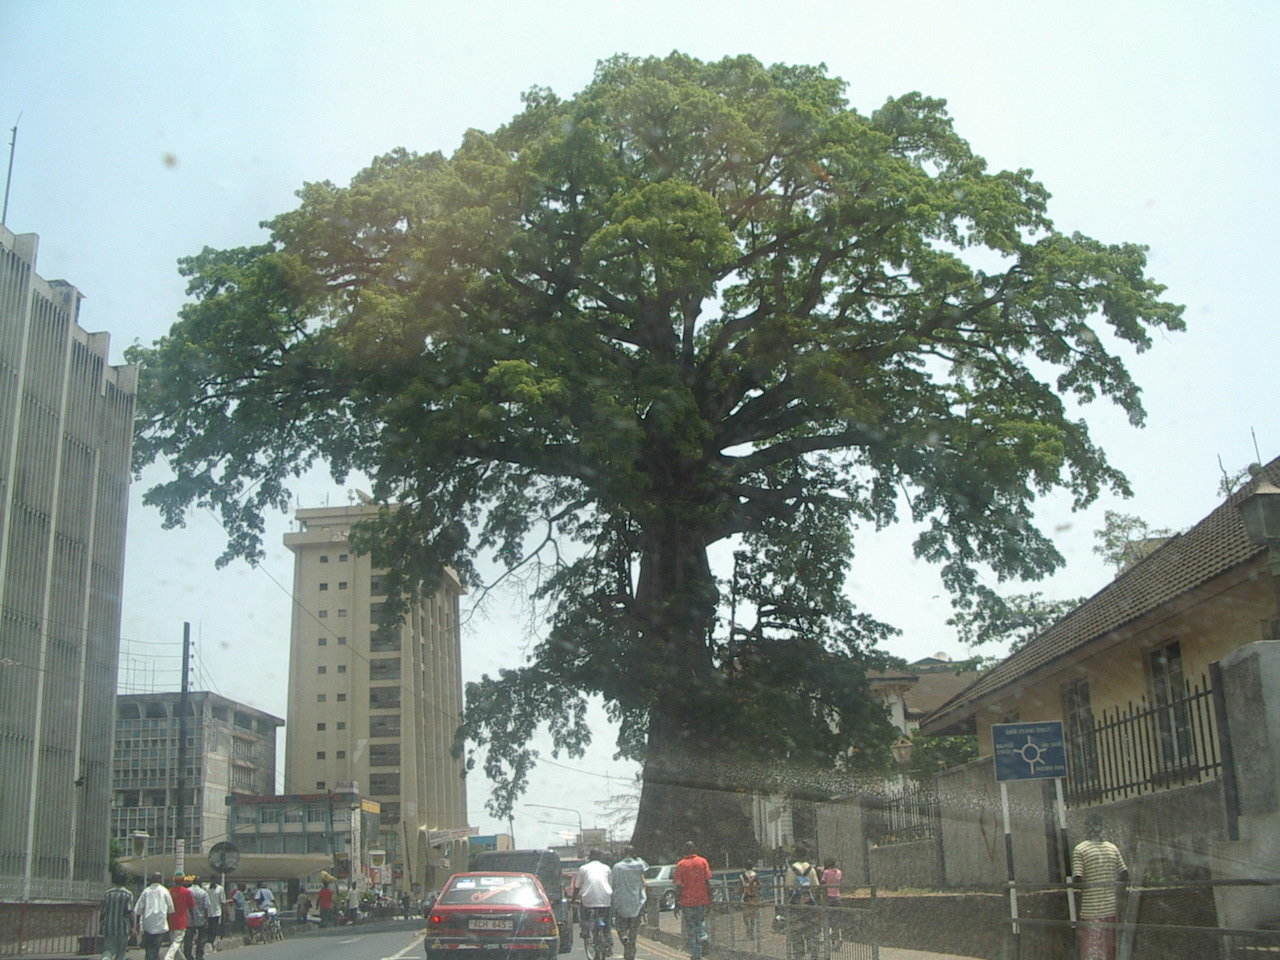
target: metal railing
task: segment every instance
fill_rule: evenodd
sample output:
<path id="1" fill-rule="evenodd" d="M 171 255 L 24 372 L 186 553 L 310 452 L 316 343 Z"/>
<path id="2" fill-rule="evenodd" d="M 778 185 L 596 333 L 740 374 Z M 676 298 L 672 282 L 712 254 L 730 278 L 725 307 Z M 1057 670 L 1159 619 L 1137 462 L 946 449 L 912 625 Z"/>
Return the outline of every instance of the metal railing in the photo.
<path id="1" fill-rule="evenodd" d="M 941 807 L 939 797 L 932 784 L 905 779 L 899 793 L 869 801 L 867 805 L 867 837 L 872 844 L 882 846 L 937 838 L 940 831 Z"/>
<path id="2" fill-rule="evenodd" d="M 1105 803 L 1220 777 L 1222 769 L 1218 718 L 1215 711 L 1213 692 L 1203 676 L 1195 685 L 1184 684 L 1183 694 L 1157 703 L 1145 699 L 1103 711 L 1095 723 L 1073 727 L 1069 722 L 1067 802 L 1071 807 Z"/>
<path id="3" fill-rule="evenodd" d="M 0 957 L 14 957 L 38 955 L 74 955 L 85 952 L 86 943 L 98 934 L 98 903 L 66 903 L 0 902 Z"/>

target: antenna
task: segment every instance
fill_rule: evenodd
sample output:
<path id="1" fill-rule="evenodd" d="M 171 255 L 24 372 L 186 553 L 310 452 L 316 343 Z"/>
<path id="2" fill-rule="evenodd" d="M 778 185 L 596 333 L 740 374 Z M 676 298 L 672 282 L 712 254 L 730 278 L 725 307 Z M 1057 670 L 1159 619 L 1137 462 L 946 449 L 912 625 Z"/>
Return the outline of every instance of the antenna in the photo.
<path id="1" fill-rule="evenodd" d="M 3 203 L 3 207 L 0 211 L 0 226 L 7 222 L 7 211 L 15 150 L 18 125 L 21 119 L 22 113 L 20 112 L 14 125 L 11 129 L 11 139 Z"/>

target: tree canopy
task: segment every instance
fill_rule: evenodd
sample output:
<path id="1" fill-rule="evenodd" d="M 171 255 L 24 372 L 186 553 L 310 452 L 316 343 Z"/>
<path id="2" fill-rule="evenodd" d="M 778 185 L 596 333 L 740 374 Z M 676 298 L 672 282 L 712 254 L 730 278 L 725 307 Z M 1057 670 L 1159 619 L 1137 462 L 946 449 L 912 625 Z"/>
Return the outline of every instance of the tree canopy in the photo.
<path id="1" fill-rule="evenodd" d="M 512 569 L 543 563 L 536 590 L 550 611 L 549 628 L 528 661 L 470 686 L 463 731 L 497 785 L 493 813 L 508 809 L 534 761 L 527 739 L 541 723 L 570 752 L 586 741 L 585 697 L 600 695 L 619 726 L 618 752 L 646 764 L 636 841 L 659 847 L 741 824 L 691 808 L 674 791 L 702 786 L 787 788 L 788 771 L 838 771 L 881 760 L 889 732 L 862 675 L 875 646 L 891 629 L 844 589 L 859 536 L 908 516 L 921 525 L 915 554 L 937 566 L 961 610 L 991 595 L 982 578 L 1039 578 L 1061 561 L 1031 514 L 1036 496 L 1066 489 L 1079 505 L 1126 484 L 1070 405 L 1107 398 L 1141 423 L 1140 396 L 1120 352 L 1149 347 L 1151 328 L 1181 329 L 1180 310 L 1146 274 L 1145 248 L 1055 231 L 1045 191 L 1028 170 L 992 171 L 955 131 L 942 101 L 910 92 L 865 115 L 848 105 L 843 83 L 819 67 L 762 64 L 747 55 L 706 63 L 677 53 L 661 59 L 609 58 L 577 96 L 530 90 L 518 115 L 494 132 L 469 131 L 451 156 L 393 149 L 344 186 L 306 183 L 297 208 L 266 222 L 270 238 L 256 247 L 204 251 L 181 262 L 191 298 L 167 337 L 129 356 L 143 365 L 136 464 L 167 460 L 175 475 L 146 493 L 171 525 L 194 503 L 219 510 L 230 535 L 227 556 L 259 557 L 263 511 L 287 508 L 289 481 L 320 460 L 342 481 L 352 470 L 368 474 L 385 509 L 360 538 L 400 592 L 431 588 L 444 563 L 478 586 L 480 556 Z M 734 573 L 712 570 L 707 549 L 725 541 L 736 551 Z"/>

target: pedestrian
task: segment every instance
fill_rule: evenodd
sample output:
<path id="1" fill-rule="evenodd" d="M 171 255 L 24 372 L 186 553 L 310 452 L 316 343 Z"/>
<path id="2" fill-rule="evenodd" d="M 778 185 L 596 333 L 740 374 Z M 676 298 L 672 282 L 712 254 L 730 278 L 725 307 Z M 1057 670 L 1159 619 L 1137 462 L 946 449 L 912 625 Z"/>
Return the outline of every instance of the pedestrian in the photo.
<path id="1" fill-rule="evenodd" d="M 1091 813 L 1086 817 L 1086 839 L 1074 847 L 1072 858 L 1073 882 L 1081 887 L 1077 947 L 1078 960 L 1116 960 L 1116 928 L 1097 924 L 1115 924 L 1118 919 L 1119 888 L 1129 879 L 1127 866 L 1117 846 L 1103 838 L 1103 819 L 1099 814 Z"/>
<path id="2" fill-rule="evenodd" d="M 818 942 L 817 891 L 821 884 L 821 879 L 814 865 L 809 861 L 807 848 L 799 847 L 787 869 L 789 887 L 786 931 L 788 960 L 818 960 Z"/>
<path id="3" fill-rule="evenodd" d="M 334 892 L 328 880 L 324 880 L 321 887 L 316 896 L 316 901 L 320 916 L 320 927 L 328 927 L 334 924 L 334 912 L 333 908 Z"/>
<path id="4" fill-rule="evenodd" d="M 120 872 L 113 870 L 112 877 L 113 886 L 104 894 L 100 910 L 100 932 L 102 939 L 102 960 L 125 960 L 129 938 L 133 925 L 133 909 L 135 902 L 134 895 L 124 885 L 124 877 Z"/>
<path id="5" fill-rule="evenodd" d="M 591 937 L 599 922 L 603 918 L 602 934 L 606 946 L 605 955 L 612 954 L 612 937 L 609 927 L 609 914 L 612 898 L 612 891 L 609 866 L 603 862 L 604 853 L 597 849 L 591 849 L 587 861 L 579 867 L 574 882 L 575 898 L 580 902 L 581 910 L 582 935 L 586 949 L 590 952 Z"/>
<path id="6" fill-rule="evenodd" d="M 211 906 L 207 893 L 199 883 L 196 875 L 187 875 L 184 879 L 183 886 L 192 894 L 193 904 L 190 913 L 188 931 L 184 944 L 184 955 L 187 960 L 203 960 L 207 934 L 206 929 Z"/>
<path id="7" fill-rule="evenodd" d="M 184 953 L 184 942 L 187 935 L 191 912 L 194 908 L 194 899 L 189 889 L 183 885 L 184 875 L 175 875 L 169 892 L 172 903 L 172 911 L 168 919 L 171 941 L 164 960 L 174 960 L 180 953 Z"/>
<path id="8" fill-rule="evenodd" d="M 758 940 L 761 883 L 759 874 L 754 868 L 749 866 L 743 873 L 741 878 L 742 886 L 743 920 L 746 933 L 748 939 L 754 941 Z"/>
<path id="9" fill-rule="evenodd" d="M 161 874 L 157 872 L 148 875 L 148 884 L 140 894 L 134 906 L 134 913 L 145 954 L 145 960 L 160 960 L 160 947 L 165 934 L 169 932 L 169 918 L 174 912 L 174 905 L 170 892 L 163 886 Z"/>
<path id="10" fill-rule="evenodd" d="M 206 924 L 206 949 L 210 952 L 217 951 L 217 939 L 221 936 L 226 905 L 226 897 L 223 887 L 214 876 L 204 886 L 209 898 L 210 908 L 209 917 Z"/>
<path id="11" fill-rule="evenodd" d="M 244 884 L 237 884 L 232 895 L 232 899 L 235 931 L 242 934 L 245 929 L 245 923 L 247 912 L 247 902 Z"/>
<path id="12" fill-rule="evenodd" d="M 646 901 L 644 873 L 648 866 L 633 847 L 628 846 L 623 849 L 623 857 L 613 865 L 610 875 L 612 894 L 611 902 L 614 927 L 622 944 L 624 960 L 635 960 L 638 933 Z"/>
<path id="13" fill-rule="evenodd" d="M 266 880 L 259 880 L 257 889 L 254 892 L 253 899 L 258 909 L 264 913 L 266 913 L 275 908 L 275 899 L 273 891 L 268 887 Z"/>
<path id="14" fill-rule="evenodd" d="M 300 923 L 306 923 L 311 909 L 311 901 L 306 892 L 301 892 L 295 904 L 296 920 Z"/>
<path id="15" fill-rule="evenodd" d="M 700 960 L 706 943 L 709 938 L 706 927 L 706 912 L 711 903 L 711 893 L 710 889 L 711 873 L 708 861 L 698 853 L 696 845 L 691 841 L 685 843 L 684 854 L 674 867 L 673 878 L 677 891 L 677 904 L 681 913 L 681 925 L 690 957 L 694 960 Z"/>

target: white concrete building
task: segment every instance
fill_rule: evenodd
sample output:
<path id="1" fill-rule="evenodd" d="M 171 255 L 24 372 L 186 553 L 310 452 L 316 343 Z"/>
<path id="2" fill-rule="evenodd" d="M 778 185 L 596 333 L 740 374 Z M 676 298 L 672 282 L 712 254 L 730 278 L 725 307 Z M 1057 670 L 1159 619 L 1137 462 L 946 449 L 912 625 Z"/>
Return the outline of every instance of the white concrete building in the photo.
<path id="1" fill-rule="evenodd" d="M 0 900 L 99 898 L 107 871 L 113 709 L 117 674 L 128 481 L 137 369 L 108 364 L 109 335 L 84 331 L 77 322 L 82 294 L 65 280 L 46 281 L 36 273 L 37 235 L 16 235 L 0 225 L 0 776 L 6 801 L 0 805 Z"/>

